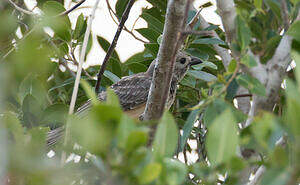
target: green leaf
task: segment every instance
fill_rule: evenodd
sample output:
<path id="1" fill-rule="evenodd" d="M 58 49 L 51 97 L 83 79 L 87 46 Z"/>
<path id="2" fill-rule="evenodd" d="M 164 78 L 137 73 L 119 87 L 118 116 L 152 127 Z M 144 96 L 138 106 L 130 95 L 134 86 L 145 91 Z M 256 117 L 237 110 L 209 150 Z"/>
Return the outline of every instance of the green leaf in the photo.
<path id="1" fill-rule="evenodd" d="M 134 73 L 145 72 L 147 70 L 147 66 L 151 63 L 154 58 L 152 56 L 150 57 L 145 56 L 145 52 L 141 52 L 132 56 L 123 63 L 128 67 L 128 69 Z"/>
<path id="2" fill-rule="evenodd" d="M 254 5 L 257 9 L 261 9 L 262 5 L 262 0 L 254 0 Z"/>
<path id="3" fill-rule="evenodd" d="M 92 104 L 95 105 L 99 103 L 99 99 L 98 101 L 97 96 L 95 93 L 93 89 L 88 82 L 82 79 L 81 78 L 80 82 L 88 98 L 91 99 Z"/>
<path id="4" fill-rule="evenodd" d="M 165 184 L 178 184 L 176 185 L 182 184 L 186 177 L 187 173 L 187 168 L 185 164 L 177 160 L 169 158 L 165 158 L 163 161 L 166 171 L 167 175 L 166 177 L 167 183 Z"/>
<path id="5" fill-rule="evenodd" d="M 97 40 L 102 49 L 106 52 L 107 52 L 110 45 L 110 44 L 107 40 L 100 36 L 97 36 Z M 119 55 L 117 53 L 115 49 L 112 54 L 112 57 L 119 61 L 120 61 Z"/>
<path id="6" fill-rule="evenodd" d="M 5 129 L 11 133 L 13 134 L 11 135 L 16 143 L 22 145 L 20 146 L 24 145 L 25 140 L 24 133 L 24 129 L 20 123 L 19 118 L 18 120 L 17 115 L 10 112 L 6 113 L 4 113 L 0 115 L 0 119 L 1 129 L 3 129 L 6 128 Z"/>
<path id="7" fill-rule="evenodd" d="M 150 28 L 154 29 L 160 34 L 162 34 L 164 25 L 163 22 L 162 22 L 158 19 L 156 18 L 158 17 L 153 16 L 153 14 L 146 12 L 143 11 L 143 12 L 141 16 L 148 24 Z"/>
<path id="8" fill-rule="evenodd" d="M 136 130 L 136 131 L 131 132 L 128 137 L 127 140 L 126 145 L 125 149 L 126 147 L 126 153 L 128 153 L 132 152 L 138 148 L 138 147 L 143 146 L 147 144 L 148 136 L 149 135 L 145 132 L 140 130 Z"/>
<path id="9" fill-rule="evenodd" d="M 132 63 L 134 62 L 131 63 L 127 65 L 130 71 L 132 71 L 134 73 L 138 73 L 147 71 L 147 66 L 143 65 L 145 64 L 139 63 Z"/>
<path id="10" fill-rule="evenodd" d="M 268 144 L 271 136 L 272 130 L 273 130 L 275 125 L 274 122 L 274 117 L 272 114 L 268 113 L 264 113 L 263 116 L 264 117 L 259 117 L 255 119 L 250 128 L 251 128 L 253 134 L 258 144 L 263 147 L 263 149 L 267 150 L 269 146 Z"/>
<path id="11" fill-rule="evenodd" d="M 266 2 L 267 4 L 275 15 L 278 21 L 281 21 L 281 6 L 278 2 L 271 0 L 267 0 Z"/>
<path id="12" fill-rule="evenodd" d="M 203 63 L 196 65 L 192 66 L 193 69 L 197 70 L 201 70 L 205 67 L 217 70 L 217 67 L 214 63 L 205 61 Z"/>
<path id="13" fill-rule="evenodd" d="M 209 127 L 218 116 L 222 114 L 221 113 L 228 108 L 228 105 L 223 101 L 219 99 L 217 99 L 205 109 L 203 120 L 206 127 Z"/>
<path id="14" fill-rule="evenodd" d="M 206 142 L 207 150 L 208 154 L 208 158 L 212 166 L 216 166 L 227 162 L 233 157 L 236 155 L 236 151 L 238 146 L 238 137 L 237 133 L 238 133 L 237 125 L 230 110 L 227 109 L 227 110 L 223 112 L 220 116 L 219 115 L 208 129 L 209 130 L 207 135 Z"/>
<path id="15" fill-rule="evenodd" d="M 236 79 L 239 85 L 240 85 L 248 89 L 252 93 L 262 96 L 266 96 L 266 90 L 263 84 L 261 84 L 259 80 L 248 75 L 244 74 L 240 75 L 236 78 Z"/>
<path id="16" fill-rule="evenodd" d="M 241 51 L 243 51 L 247 48 L 250 43 L 251 39 L 251 33 L 250 29 L 247 24 L 240 15 L 237 15 L 236 18 L 236 24 L 237 40 L 239 45 L 241 49 Z"/>
<path id="17" fill-rule="evenodd" d="M 256 60 L 251 56 L 247 54 L 245 55 L 241 58 L 241 63 L 245 64 L 247 67 L 251 68 L 257 66 Z"/>
<path id="18" fill-rule="evenodd" d="M 199 58 L 203 60 L 204 61 L 208 60 L 209 56 L 207 53 L 202 51 L 202 50 L 195 48 L 189 48 L 185 50 L 187 53 L 191 55 Z"/>
<path id="19" fill-rule="evenodd" d="M 105 70 L 103 75 L 112 81 L 113 83 L 117 83 L 120 79 L 120 78 L 111 72 L 106 70 Z"/>
<path id="20" fill-rule="evenodd" d="M 232 59 L 228 67 L 228 72 L 234 72 L 237 64 L 236 60 L 233 59 L 233 61 Z"/>
<path id="21" fill-rule="evenodd" d="M 184 125 L 182 130 L 183 132 L 182 136 L 180 138 L 180 152 L 183 151 L 183 150 L 190 135 L 194 126 L 195 122 L 197 119 L 199 115 L 200 111 L 199 109 L 198 109 L 191 111 Z"/>
<path id="22" fill-rule="evenodd" d="M 106 93 L 107 93 L 107 97 L 106 102 L 109 106 L 110 105 L 120 108 L 119 98 L 118 97 L 115 93 L 111 88 L 107 88 Z"/>
<path id="23" fill-rule="evenodd" d="M 148 44 L 144 44 L 145 48 L 153 55 L 151 56 L 157 56 L 157 55 L 159 48 L 159 44 L 155 43 L 146 43 Z"/>
<path id="24" fill-rule="evenodd" d="M 134 29 L 139 33 L 140 33 L 140 34 L 151 42 L 154 43 L 156 43 L 157 40 L 160 35 L 156 30 L 149 28 L 142 28 L 138 29 Z"/>
<path id="25" fill-rule="evenodd" d="M 297 87 L 295 83 L 290 80 L 287 80 L 287 86 L 286 90 L 287 98 L 287 109 L 285 112 L 285 114 L 284 119 L 287 124 L 287 126 L 293 134 L 295 136 L 299 136 L 300 134 L 300 126 L 299 122 L 300 118 L 300 104 L 299 95 L 300 89 L 299 91 L 300 86 Z"/>
<path id="26" fill-rule="evenodd" d="M 118 0 L 115 6 L 116 14 L 118 19 L 120 20 L 123 14 L 123 12 L 124 12 L 129 1 L 130 0 Z"/>
<path id="27" fill-rule="evenodd" d="M 68 107 L 64 104 L 57 103 L 52 105 L 51 105 L 46 108 L 43 112 L 42 121 L 40 121 L 44 124 L 58 125 L 59 124 L 61 125 L 66 123 L 67 119 Z"/>
<path id="28" fill-rule="evenodd" d="M 191 87 L 195 88 L 196 84 L 196 79 L 194 77 L 187 75 L 186 74 L 182 80 L 181 80 L 180 84 Z"/>
<path id="29" fill-rule="evenodd" d="M 295 50 L 292 50 L 291 52 L 291 56 L 294 61 L 295 61 L 297 67 L 298 66 L 300 66 L 300 52 Z M 296 66 L 295 70 L 295 73 L 296 79 L 298 83 L 298 87 L 300 91 L 300 71 L 299 67 L 297 68 Z"/>
<path id="30" fill-rule="evenodd" d="M 287 184 L 289 182 L 290 176 L 290 170 L 286 169 L 278 168 L 276 169 L 270 169 L 266 170 L 266 172 L 263 176 L 262 181 L 261 179 L 261 184 L 267 184 L 278 185 Z"/>
<path id="31" fill-rule="evenodd" d="M 164 13 L 165 13 L 167 6 L 167 1 L 165 0 L 147 0 L 147 2 L 151 3 L 153 6 L 157 8 Z"/>
<path id="32" fill-rule="evenodd" d="M 226 100 L 231 102 L 236 94 L 239 87 L 238 82 L 237 84 L 236 79 L 233 79 L 231 83 L 229 85 L 226 91 L 226 96 L 225 98 Z"/>
<path id="33" fill-rule="evenodd" d="M 299 32 L 300 28 L 300 21 L 298 21 L 300 20 L 296 21 L 291 25 L 286 34 L 287 34 L 293 37 L 293 39 L 298 40 L 296 41 L 300 42 L 300 30 Z"/>
<path id="34" fill-rule="evenodd" d="M 73 33 L 73 39 L 77 39 L 82 36 L 85 32 L 86 26 L 87 28 L 87 23 L 84 19 L 84 17 L 82 13 L 81 13 L 77 18 L 75 29 Z"/>
<path id="35" fill-rule="evenodd" d="M 300 2 L 300 0 L 291 0 L 291 1 L 294 5 L 298 5 L 296 4 Z"/>
<path id="36" fill-rule="evenodd" d="M 161 119 L 159 123 L 156 131 L 153 145 L 153 149 L 154 155 L 157 159 L 165 157 L 171 157 L 174 153 L 177 146 L 178 138 L 178 129 L 173 118 L 171 114 L 167 112 L 165 112 Z"/>
<path id="37" fill-rule="evenodd" d="M 188 74 L 196 78 L 197 79 L 203 80 L 204 81 L 209 82 L 217 80 L 217 78 L 213 75 L 209 73 L 202 71 L 190 70 L 189 69 Z"/>
<path id="38" fill-rule="evenodd" d="M 31 135 L 29 145 L 26 146 L 28 150 L 34 153 L 40 154 L 44 154 L 42 150 L 39 150 L 46 145 L 46 138 L 48 131 L 49 133 L 49 128 L 45 127 L 37 127 L 29 130 L 29 134 Z"/>
<path id="39" fill-rule="evenodd" d="M 133 132 L 136 128 L 136 127 L 132 119 L 125 114 L 123 114 L 119 125 L 117 130 L 118 146 L 123 149 L 127 148 L 125 147 L 126 145 L 127 139 L 131 132 Z"/>
<path id="40" fill-rule="evenodd" d="M 215 38 L 200 38 L 202 39 L 197 39 L 193 41 L 193 43 L 198 44 L 206 44 L 221 45 L 225 45 L 227 44 L 223 41 L 219 39 Z"/>
<path id="41" fill-rule="evenodd" d="M 44 22 L 45 26 L 48 26 L 52 28 L 56 36 L 57 36 L 61 39 L 68 42 L 69 41 L 71 40 L 71 24 L 68 16 L 60 16 L 53 18 L 53 16 L 55 16 L 59 14 L 60 13 L 65 11 L 65 9 L 61 3 L 54 1 L 48 1 L 44 3 L 43 8 L 45 15 L 43 18 L 43 24 Z"/>
<path id="42" fill-rule="evenodd" d="M 140 184 L 147 184 L 153 181 L 158 178 L 162 170 L 162 167 L 160 163 L 149 163 L 142 171 L 138 178 Z"/>
<path id="43" fill-rule="evenodd" d="M 28 94 L 29 95 L 26 95 L 24 99 L 22 104 L 23 118 L 25 126 L 30 128 L 39 124 L 40 124 L 41 117 L 42 113 L 42 109 L 38 101 L 32 95 Z"/>
<path id="44" fill-rule="evenodd" d="M 59 14 L 60 13 L 64 12 L 65 10 L 64 6 L 60 3 L 56 1 L 48 1 L 43 4 L 43 9 L 44 13 L 50 15 L 55 16 Z"/>
<path id="45" fill-rule="evenodd" d="M 21 103 L 23 101 L 25 97 L 29 94 L 36 98 L 40 105 L 44 106 L 47 102 L 46 98 L 46 89 L 43 85 L 43 84 L 35 75 L 29 74 L 28 76 L 24 78 L 19 87 L 19 90 L 18 95 Z"/>

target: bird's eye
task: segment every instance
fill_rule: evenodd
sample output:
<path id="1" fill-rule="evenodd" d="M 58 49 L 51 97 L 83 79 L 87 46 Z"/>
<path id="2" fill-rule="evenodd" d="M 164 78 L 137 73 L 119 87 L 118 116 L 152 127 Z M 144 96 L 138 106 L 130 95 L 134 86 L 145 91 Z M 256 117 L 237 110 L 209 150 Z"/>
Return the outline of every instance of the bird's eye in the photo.
<path id="1" fill-rule="evenodd" d="M 186 60 L 186 58 L 181 58 L 179 62 L 182 64 L 185 64 Z"/>

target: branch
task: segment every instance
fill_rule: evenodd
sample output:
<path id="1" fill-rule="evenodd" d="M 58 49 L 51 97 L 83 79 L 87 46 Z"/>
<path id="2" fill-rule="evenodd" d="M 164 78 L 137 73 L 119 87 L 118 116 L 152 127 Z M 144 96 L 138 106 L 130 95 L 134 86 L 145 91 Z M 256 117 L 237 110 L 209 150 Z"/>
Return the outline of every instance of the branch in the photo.
<path id="1" fill-rule="evenodd" d="M 117 43 L 117 41 L 123 28 L 126 21 L 130 12 L 131 8 L 133 5 L 135 1 L 136 0 L 130 0 L 128 3 L 126 8 L 121 18 L 121 20 L 116 33 L 112 42 L 107 52 L 100 69 L 97 75 L 97 80 L 95 88 L 95 92 L 97 93 L 99 92 L 101 80 L 106 67 L 108 61 Z"/>
<path id="2" fill-rule="evenodd" d="M 82 69 L 83 61 L 84 63 L 84 58 L 86 51 L 88 41 L 91 30 L 91 27 L 93 19 L 94 19 L 97 6 L 98 6 L 99 0 L 96 0 L 95 4 L 92 10 L 84 37 L 83 43 L 80 54 L 79 65 L 78 65 L 76 77 L 73 90 L 71 101 L 69 109 L 69 113 L 70 115 L 73 114 L 76 100 L 77 96 L 80 79 Z M 66 146 L 68 142 L 69 134 L 70 130 L 69 126 L 71 124 L 67 122 L 66 125 L 66 130 L 63 146 Z M 65 164 L 64 163 L 66 159 L 66 152 L 64 151 L 63 150 L 61 160 L 61 164 Z"/>
<path id="3" fill-rule="evenodd" d="M 232 43 L 233 39 L 235 39 L 235 32 L 236 34 L 235 25 L 235 19 L 236 15 L 235 6 L 233 0 L 217 0 L 217 7 L 219 11 L 222 21 L 225 31 L 227 41 L 230 43 Z"/>
<path id="4" fill-rule="evenodd" d="M 285 32 L 287 31 L 290 25 L 289 17 L 288 12 L 287 4 L 286 0 L 280 0 L 281 8 L 282 19 L 284 24 L 284 28 Z"/>
<path id="5" fill-rule="evenodd" d="M 161 44 L 159 48 L 155 69 L 150 89 L 146 106 L 143 116 L 144 120 L 159 119 L 164 111 L 166 101 L 170 86 L 171 79 L 174 67 L 174 62 L 177 51 L 180 45 L 179 41 L 180 39 L 180 33 L 185 27 L 185 21 L 187 18 L 187 13 L 189 8 L 190 0 L 186 2 L 185 0 L 169 0 L 168 3 L 165 22 L 164 27 Z"/>
<path id="6" fill-rule="evenodd" d="M 123 29 L 131 35 L 137 40 L 144 43 L 148 43 L 148 42 L 141 39 L 134 34 L 132 30 L 134 29 L 135 24 L 139 18 L 139 16 L 135 21 L 131 30 L 129 30 L 124 24 L 124 28 Z M 113 10 L 110 5 L 109 1 L 107 0 L 106 0 L 107 8 L 108 6 L 108 11 L 114 23 L 118 25 L 117 21 L 114 18 L 114 16 L 117 17 L 116 13 Z"/>
<path id="7" fill-rule="evenodd" d="M 228 67 L 228 66 L 232 59 L 230 54 L 227 49 L 223 48 L 216 44 L 214 45 L 213 46 L 215 50 L 221 58 L 224 66 L 226 70 Z M 204 29 L 210 26 L 208 22 L 200 15 L 199 17 L 200 23 L 200 28 L 203 29 Z M 210 33 L 214 38 L 220 39 L 218 35 L 215 31 L 211 30 Z"/>
<path id="8" fill-rule="evenodd" d="M 21 12 L 25 14 L 32 15 L 37 15 L 31 11 L 27 10 L 26 10 L 20 7 L 11 0 L 7 0 L 8 2 L 14 6 L 14 8 Z"/>
<path id="9" fill-rule="evenodd" d="M 86 1 L 87 0 L 82 0 L 79 2 L 70 9 L 63 12 L 57 15 L 58 16 L 63 16 L 68 14 L 74 10 Z"/>

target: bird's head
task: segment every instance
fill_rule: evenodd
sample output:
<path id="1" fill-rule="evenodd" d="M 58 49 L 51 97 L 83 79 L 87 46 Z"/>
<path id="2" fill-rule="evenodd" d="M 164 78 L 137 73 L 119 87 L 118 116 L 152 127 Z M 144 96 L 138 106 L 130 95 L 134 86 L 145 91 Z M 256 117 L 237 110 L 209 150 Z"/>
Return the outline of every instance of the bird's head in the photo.
<path id="1" fill-rule="evenodd" d="M 190 66 L 195 65 L 202 63 L 202 62 L 199 58 L 187 55 L 187 54 L 181 51 L 179 51 L 176 56 L 176 60 L 174 66 L 174 70 L 173 79 L 171 80 L 175 80 L 178 82 L 182 80 L 182 79 L 185 75 L 190 67 Z M 147 71 L 147 72 L 151 77 L 153 74 L 156 62 L 156 60 L 154 60 L 149 67 Z"/>
<path id="2" fill-rule="evenodd" d="M 185 75 L 190 67 L 190 66 L 195 65 L 203 63 L 202 62 L 199 58 L 191 56 L 188 55 L 182 52 L 178 52 L 176 56 L 176 62 L 175 60 L 174 70 L 173 79 L 179 81 L 183 80 L 182 79 Z"/>

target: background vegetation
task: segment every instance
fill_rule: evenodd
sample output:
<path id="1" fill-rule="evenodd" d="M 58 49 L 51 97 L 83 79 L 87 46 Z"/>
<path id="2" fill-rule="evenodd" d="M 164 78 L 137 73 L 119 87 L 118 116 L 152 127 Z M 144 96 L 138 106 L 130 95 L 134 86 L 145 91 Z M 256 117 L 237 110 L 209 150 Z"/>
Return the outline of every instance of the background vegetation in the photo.
<path id="1" fill-rule="evenodd" d="M 281 0 L 236 0 L 235 37 L 230 41 L 220 26 L 211 24 L 207 27 L 203 27 L 203 19 L 198 21 L 193 31 L 214 31 L 218 37 L 210 34 L 190 34 L 185 41 L 183 50 L 192 55 L 200 58 L 205 62 L 192 68 L 180 83 L 175 102 L 170 111 L 165 113 L 159 123 L 141 122 L 129 118 L 122 113 L 117 97 L 110 91 L 107 102 L 96 103 L 87 117 L 82 120 L 67 114 L 75 77 L 74 68 L 79 64 L 74 56 L 75 48 L 81 47 L 87 26 L 87 18 L 81 14 L 77 18 L 75 29 L 71 29 L 71 24 L 68 16 L 59 14 L 66 11 L 61 0 L 55 1 L 37 0 L 37 7 L 43 12 L 39 16 L 26 9 L 23 0 L 13 1 L 0 1 L 0 184 L 164 184 L 244 184 L 248 183 L 273 184 L 298 184 L 300 168 L 300 123 L 300 71 L 296 65 L 300 65 L 300 56 L 299 49 L 300 39 L 299 6 L 299 0 L 287 0 L 283 5 Z M 125 76 L 145 71 L 157 54 L 163 30 L 167 4 L 166 0 L 146 0 L 154 6 L 143 10 L 140 17 L 148 23 L 148 27 L 136 30 L 147 40 L 144 51 L 136 54 L 126 61 L 121 61 L 115 50 L 108 63 L 101 86 L 102 91 Z M 294 63 L 278 75 L 284 76 L 281 87 L 269 93 L 269 87 L 257 77 L 238 69 L 245 68 L 263 75 L 264 71 L 255 70 L 257 66 L 266 65 L 274 55 L 283 35 L 288 35 L 293 38 L 290 51 Z M 261 109 L 252 117 L 247 115 L 247 111 L 237 108 L 237 100 L 242 97 L 252 101 L 251 97 L 268 98 L 274 94 L 278 95 L 275 105 L 271 110 Z M 67 119 L 70 121 L 72 142 L 66 146 L 58 145 L 49 153 L 50 149 L 46 147 L 46 136 L 48 131 L 65 124 Z M 91 96 L 99 66 L 92 66 L 84 70 L 82 77 L 89 85 L 85 84 L 79 91 L 76 105 L 80 106 Z M 118 20 L 120 20 L 128 0 L 118 0 L 113 10 Z M 152 148 L 147 147 L 149 129 L 151 124 L 158 124 Z M 230 51 L 235 57 L 226 65 L 216 46 Z M 93 44 L 99 44 L 105 52 L 111 44 L 102 37 L 97 36 L 98 43 L 88 42 L 87 54 Z M 250 174 L 255 174 L 258 168 L 264 172 L 258 181 L 248 181 Z M 59 161 L 62 150 L 71 156 L 63 166 Z M 189 10 L 188 22 L 195 16 L 197 10 Z M 47 34 L 44 28 L 53 29 L 54 35 Z M 242 86 L 245 91 L 242 95 L 237 92 Z M 20 39 L 16 34 L 17 30 L 23 35 Z M 204 8 L 212 4 L 208 3 L 199 8 Z M 244 124 L 251 118 L 251 125 Z M 55 150 L 55 157 L 46 157 L 52 155 Z M 254 55 L 248 54 L 250 49 Z"/>

